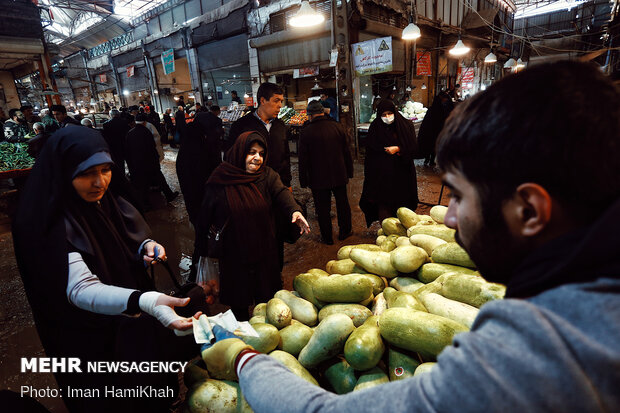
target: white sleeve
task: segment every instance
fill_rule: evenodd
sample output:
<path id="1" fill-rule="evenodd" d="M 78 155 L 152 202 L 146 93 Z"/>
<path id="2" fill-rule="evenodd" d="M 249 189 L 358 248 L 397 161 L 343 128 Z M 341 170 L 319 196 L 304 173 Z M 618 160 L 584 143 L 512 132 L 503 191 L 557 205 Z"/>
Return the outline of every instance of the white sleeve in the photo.
<path id="1" fill-rule="evenodd" d="M 126 310 L 129 297 L 136 290 L 104 284 L 89 269 L 79 253 L 75 252 L 68 253 L 69 264 L 67 288 L 66 292 L 69 302 L 81 309 L 96 313 L 110 315 L 119 315 Z"/>

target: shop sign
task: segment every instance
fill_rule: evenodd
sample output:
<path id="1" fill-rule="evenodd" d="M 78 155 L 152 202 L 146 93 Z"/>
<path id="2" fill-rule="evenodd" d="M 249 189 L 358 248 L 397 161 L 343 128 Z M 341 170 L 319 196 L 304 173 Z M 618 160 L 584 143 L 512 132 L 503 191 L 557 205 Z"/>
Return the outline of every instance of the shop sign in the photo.
<path id="1" fill-rule="evenodd" d="M 99 78 L 100 83 L 107 83 L 107 75 L 105 74 L 101 74 L 100 73 Z"/>
<path id="2" fill-rule="evenodd" d="M 174 49 L 169 49 L 163 52 L 162 51 L 161 58 L 163 67 L 164 75 L 167 75 L 171 73 L 175 72 Z"/>
<path id="3" fill-rule="evenodd" d="M 293 76 L 293 78 L 300 78 L 318 76 L 319 74 L 319 66 L 308 66 L 310 67 L 305 67 L 297 69 L 294 69 Z"/>
<path id="4" fill-rule="evenodd" d="M 251 96 L 247 96 L 249 97 L 244 97 L 244 101 L 246 106 L 248 107 L 252 107 L 254 106 L 253 97 Z"/>
<path id="5" fill-rule="evenodd" d="M 474 68 L 468 68 L 464 70 L 463 70 L 461 74 L 461 88 L 464 89 L 473 89 L 474 75 Z"/>
<path id="6" fill-rule="evenodd" d="M 127 77 L 133 77 L 135 73 L 135 66 L 133 65 L 128 67 L 127 68 Z"/>
<path id="7" fill-rule="evenodd" d="M 354 68 L 355 72 L 358 76 L 367 75 L 391 71 L 393 66 L 392 55 L 392 39 L 390 35 L 389 37 L 378 38 L 358 43 L 352 44 L 352 49 Z"/>
<path id="8" fill-rule="evenodd" d="M 416 54 L 416 60 L 417 64 L 416 73 L 417 76 L 432 76 L 431 65 L 431 57 L 430 52 L 418 51 Z"/>

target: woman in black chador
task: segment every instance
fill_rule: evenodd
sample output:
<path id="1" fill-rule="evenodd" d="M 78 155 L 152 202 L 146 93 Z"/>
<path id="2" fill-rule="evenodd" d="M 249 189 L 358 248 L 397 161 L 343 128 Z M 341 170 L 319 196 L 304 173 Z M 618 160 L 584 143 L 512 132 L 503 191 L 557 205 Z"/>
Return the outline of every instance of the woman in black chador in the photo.
<path id="1" fill-rule="evenodd" d="M 156 292 L 145 268 L 157 258 L 165 260 L 165 248 L 149 238 L 150 230 L 142 216 L 132 205 L 128 183 L 112 163 L 107 144 L 97 130 L 70 125 L 55 133 L 46 144 L 38 158 L 21 197 L 21 205 L 14 220 L 13 233 L 16 258 L 41 341 L 48 357 L 75 357 L 80 358 L 82 373 L 55 373 L 56 378 L 66 404 L 71 412 L 86 412 L 165 411 L 174 398 L 105 398 L 105 387 L 118 389 L 151 386 L 156 389 L 177 389 L 177 375 L 124 373 L 108 374 L 87 372 L 87 361 L 153 361 L 180 360 L 191 358 L 195 352 L 187 338 L 176 337 L 172 329 L 186 330 L 191 327 L 191 319 L 181 318 L 173 310 L 174 306 L 185 306 L 188 301 Z M 100 389 L 99 398 L 71 397 L 69 387 L 73 389 Z"/>
<path id="2" fill-rule="evenodd" d="M 203 256 L 219 258 L 220 276 L 220 299 L 223 304 L 230 305 L 237 319 L 248 320 L 248 305 L 268 301 L 282 286 L 275 232 L 275 214 L 281 214 L 292 224 L 297 224 L 299 232 L 309 232 L 309 227 L 290 191 L 282 182 L 278 174 L 267 165 L 268 148 L 263 137 L 257 132 L 250 131 L 241 134 L 226 154 L 225 161 L 215 169 L 207 183 L 199 220 L 198 251 Z M 222 253 L 218 255 L 206 241 L 209 231 L 222 230 Z"/>
<path id="3" fill-rule="evenodd" d="M 413 123 L 402 116 L 391 101 L 382 99 L 377 106 L 377 116 L 370 126 L 366 142 L 366 151 L 364 167 L 365 176 L 360 203 L 360 207 L 364 213 L 368 227 L 376 220 L 382 220 L 391 216 L 396 216 L 396 210 L 400 207 L 405 207 L 416 210 L 418 202 L 416 173 L 413 160 L 417 152 L 417 144 L 415 131 Z"/>

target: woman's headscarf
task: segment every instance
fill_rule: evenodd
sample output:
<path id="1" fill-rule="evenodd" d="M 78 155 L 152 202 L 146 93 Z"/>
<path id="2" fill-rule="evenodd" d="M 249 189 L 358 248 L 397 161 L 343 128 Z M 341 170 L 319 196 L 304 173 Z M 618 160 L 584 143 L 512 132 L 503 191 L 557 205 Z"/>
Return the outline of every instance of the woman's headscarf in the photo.
<path id="1" fill-rule="evenodd" d="M 249 258 L 253 259 L 260 258 L 266 247 L 265 243 L 273 237 L 269 206 L 256 185 L 257 181 L 263 177 L 267 162 L 268 150 L 266 142 L 260 133 L 253 131 L 249 131 L 241 134 L 230 149 L 226 152 L 225 159 L 214 171 L 208 181 L 209 184 L 216 184 L 225 186 L 226 195 L 237 240 L 244 240 L 241 246 Z M 247 173 L 246 168 L 246 159 L 251 147 L 255 142 L 264 148 L 265 153 L 261 167 L 256 173 Z"/>
<path id="2" fill-rule="evenodd" d="M 13 235 L 16 258 L 40 334 L 42 324 L 49 328 L 67 318 L 66 322 L 76 323 L 95 320 L 97 316 L 78 309 L 68 302 L 66 292 L 68 276 L 68 253 L 74 251 L 79 252 L 93 274 L 97 275 L 103 283 L 132 288 L 144 288 L 146 284 L 144 269 L 140 272 L 135 265 L 137 261 L 137 248 L 150 232 L 140 213 L 127 201 L 119 196 L 129 192 L 123 175 L 114 167 L 112 179 L 108 190 L 100 202 L 88 203 L 79 196 L 72 185 L 73 178 L 95 163 L 109 159 L 109 150 L 99 131 L 79 126 L 70 125 L 55 133 L 47 142 L 37 160 L 23 190 L 13 224 Z"/>
<path id="3" fill-rule="evenodd" d="M 377 106 L 377 116 L 371 125 L 373 131 L 382 136 L 396 135 L 397 145 L 400 149 L 400 156 L 413 157 L 417 151 L 417 143 L 414 125 L 412 122 L 404 118 L 397 109 L 392 101 L 387 99 L 382 99 Z M 393 124 L 387 125 L 382 121 L 381 116 L 386 110 L 394 113 L 395 118 Z"/>

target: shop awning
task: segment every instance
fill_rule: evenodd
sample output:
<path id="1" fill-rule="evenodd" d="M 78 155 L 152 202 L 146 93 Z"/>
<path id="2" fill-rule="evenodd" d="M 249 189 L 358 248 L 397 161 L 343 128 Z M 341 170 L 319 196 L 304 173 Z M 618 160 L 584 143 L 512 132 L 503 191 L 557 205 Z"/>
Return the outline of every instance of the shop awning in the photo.
<path id="1" fill-rule="evenodd" d="M 208 43 L 197 47 L 197 51 L 199 63 L 199 70 L 206 71 L 243 64 L 248 65 L 249 60 L 247 42 L 247 34 L 243 34 L 235 36 L 215 42 Z M 230 52 L 235 50 L 235 54 Z"/>

